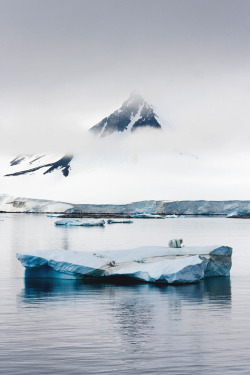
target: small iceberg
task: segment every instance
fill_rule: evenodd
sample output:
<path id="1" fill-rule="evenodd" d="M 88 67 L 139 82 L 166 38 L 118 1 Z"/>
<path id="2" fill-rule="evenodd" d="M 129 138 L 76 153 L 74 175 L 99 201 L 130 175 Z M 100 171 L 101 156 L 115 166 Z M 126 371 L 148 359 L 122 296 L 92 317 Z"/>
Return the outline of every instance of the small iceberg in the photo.
<path id="1" fill-rule="evenodd" d="M 186 216 L 184 215 L 180 215 L 172 214 L 170 215 L 166 215 L 165 218 L 186 218 Z"/>
<path id="2" fill-rule="evenodd" d="M 226 216 L 226 218 L 237 218 L 246 219 L 250 219 L 250 213 L 248 212 L 243 213 L 241 212 L 242 213 L 236 212 L 232 213 L 231 213 Z"/>
<path id="3" fill-rule="evenodd" d="M 118 220 L 108 219 L 107 222 L 107 224 L 114 224 L 118 223 L 123 224 L 131 224 L 134 222 L 131 220 Z"/>
<path id="4" fill-rule="evenodd" d="M 49 214 L 45 216 L 48 216 L 46 217 L 52 218 L 56 218 L 60 216 L 62 214 Z"/>
<path id="5" fill-rule="evenodd" d="M 98 220 L 100 221 L 93 220 L 89 220 L 71 219 L 64 219 L 56 221 L 55 222 L 54 224 L 57 226 L 81 226 L 85 227 L 102 226 L 102 228 L 105 224 L 105 220 Z"/>
<path id="6" fill-rule="evenodd" d="M 149 214 L 145 213 L 138 213 L 140 214 L 135 214 L 131 216 L 134 218 L 148 218 L 161 219 L 164 217 L 160 215 Z"/>
<path id="7" fill-rule="evenodd" d="M 181 284 L 198 282 L 205 278 L 219 276 L 230 276 L 232 248 L 225 246 L 215 246 L 172 248 L 160 246 L 147 246 L 133 249 L 110 251 L 94 252 L 86 252 L 63 250 L 30 251 L 27 253 L 17 254 L 17 258 L 26 269 L 25 277 L 38 278 L 43 277 L 48 278 L 52 278 L 92 280 L 109 281 L 115 282 L 122 279 L 126 281 L 171 284 Z"/>

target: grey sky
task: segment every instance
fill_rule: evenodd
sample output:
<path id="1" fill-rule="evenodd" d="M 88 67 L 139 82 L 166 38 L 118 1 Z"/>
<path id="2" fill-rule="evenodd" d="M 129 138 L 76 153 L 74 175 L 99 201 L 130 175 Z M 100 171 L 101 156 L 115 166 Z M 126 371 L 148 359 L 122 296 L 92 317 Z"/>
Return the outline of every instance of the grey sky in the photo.
<path id="1" fill-rule="evenodd" d="M 150 140 L 146 137 L 138 143 L 125 143 L 131 159 L 136 152 L 151 148 L 156 158 L 171 150 L 179 150 L 191 154 L 198 154 L 205 158 L 202 165 L 209 171 L 217 171 L 216 154 L 223 165 L 233 166 L 235 174 L 243 184 L 244 169 L 249 169 L 250 71 L 250 25 L 249 21 L 250 1 L 240 0 L 123 0 L 80 0 L 0 0 L 0 148 L 3 154 L 10 152 L 77 151 L 82 152 L 85 159 L 90 160 L 98 149 L 102 160 L 106 145 L 91 145 L 84 131 L 119 107 L 133 89 L 137 88 L 149 102 L 154 105 L 163 123 L 169 126 L 163 137 L 150 146 Z M 166 187 L 163 183 L 162 190 L 152 194 L 149 198 L 163 198 Z M 230 154 L 243 163 L 241 172 L 228 156 Z M 110 163 L 109 174 L 116 173 L 120 166 Z M 182 168 L 171 176 L 176 182 L 184 172 Z M 120 147 L 114 146 L 114 155 L 120 154 Z M 201 173 L 195 168 L 190 167 L 196 177 Z M 190 196 L 194 197 L 193 185 L 190 183 Z M 213 178 L 222 178 L 220 169 Z M 229 171 L 224 181 L 228 181 L 232 176 Z M 204 198 L 208 197 L 209 187 L 204 193 Z M 172 196 L 176 192 L 173 181 Z M 146 169 L 140 164 L 140 169 L 146 173 Z M 239 189 L 239 198 L 245 194 Z"/>
<path id="2" fill-rule="evenodd" d="M 247 73 L 249 78 L 249 44 L 250 28 L 249 17 L 250 5 L 249 1 L 211 0 L 153 0 L 90 0 L 48 0 L 0 0 L 1 68 L 1 98 L 13 104 L 13 98 L 18 103 L 37 103 L 37 107 L 53 103 L 57 109 L 66 105 L 65 111 L 87 112 L 88 119 L 97 117 L 97 110 L 103 113 L 119 104 L 134 87 L 153 99 L 156 106 L 159 98 L 164 98 L 167 107 L 166 95 L 176 87 L 179 91 L 188 84 L 191 96 L 193 91 L 192 83 L 216 82 L 220 83 L 221 76 L 231 76 L 230 82 L 235 86 L 238 82 L 236 76 Z"/>

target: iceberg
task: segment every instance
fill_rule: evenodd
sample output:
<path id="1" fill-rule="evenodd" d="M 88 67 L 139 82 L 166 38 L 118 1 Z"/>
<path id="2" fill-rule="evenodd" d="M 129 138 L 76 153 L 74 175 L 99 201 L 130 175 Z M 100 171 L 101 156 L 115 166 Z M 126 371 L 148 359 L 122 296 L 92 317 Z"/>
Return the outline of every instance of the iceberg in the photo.
<path id="1" fill-rule="evenodd" d="M 93 220 L 89 220 L 71 219 L 64 219 L 56 221 L 55 222 L 54 224 L 57 226 L 80 226 L 87 227 L 100 226 L 104 226 L 105 224 L 105 220 L 98 220 L 100 221 Z"/>
<path id="2" fill-rule="evenodd" d="M 184 215 L 178 215 L 174 214 L 172 215 L 166 215 L 165 218 L 186 218 L 186 216 Z"/>
<path id="3" fill-rule="evenodd" d="M 42 277 L 49 278 L 54 278 L 92 280 L 109 281 L 115 282 L 121 280 L 136 282 L 162 283 L 165 284 L 181 284 L 198 282 L 204 278 L 218 276 L 230 276 L 232 248 L 227 246 L 213 246 L 174 248 L 159 246 L 146 246 L 133 249 L 104 251 L 98 252 L 87 252 L 60 250 L 31 251 L 27 253 L 17 254 L 17 258 L 26 269 L 25 277 L 38 278 Z"/>
<path id="4" fill-rule="evenodd" d="M 133 218 L 152 218 L 159 219 L 163 219 L 163 216 L 154 214 L 143 213 L 140 213 L 132 215 Z"/>
<path id="5" fill-rule="evenodd" d="M 107 224 L 112 224 L 121 223 L 125 223 L 130 224 L 134 222 L 131 220 L 120 220 L 108 219 L 107 222 Z"/>

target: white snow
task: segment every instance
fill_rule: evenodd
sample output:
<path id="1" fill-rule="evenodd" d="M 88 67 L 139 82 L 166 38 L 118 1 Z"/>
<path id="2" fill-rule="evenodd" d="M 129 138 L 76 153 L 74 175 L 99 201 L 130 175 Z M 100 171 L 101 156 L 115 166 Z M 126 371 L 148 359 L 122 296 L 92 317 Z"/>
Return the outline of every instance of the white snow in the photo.
<path id="1" fill-rule="evenodd" d="M 122 267 L 115 271 L 115 274 L 120 275 L 133 275 L 137 278 L 145 281 L 152 282 L 162 280 L 170 281 L 172 278 L 172 282 L 178 282 L 178 276 L 172 276 L 183 270 L 184 268 L 192 266 L 196 266 L 196 271 L 198 275 L 198 279 L 203 278 L 199 271 L 204 271 L 203 263 L 207 263 L 197 255 L 195 256 L 185 257 L 181 257 L 178 259 L 166 259 L 151 263 L 140 262 L 136 262 L 133 264 L 126 265 Z M 192 273 L 189 277 L 191 281 L 197 281 L 197 280 Z M 186 280 L 188 280 L 188 276 L 186 275 Z"/>
<path id="2" fill-rule="evenodd" d="M 74 207 L 73 205 L 66 203 L 53 201 L 34 199 L 25 198 L 17 197 L 6 195 L 0 195 L 0 211 L 9 212 L 28 212 L 33 213 L 35 212 L 44 213 L 64 212 L 69 209 Z"/>
<path id="3" fill-rule="evenodd" d="M 25 158 L 19 163 L 15 165 L 11 166 L 10 163 L 13 160 L 17 157 L 16 155 L 11 157 L 9 160 L 8 167 L 9 168 L 4 171 L 5 176 L 7 174 L 11 174 L 35 168 L 48 164 L 53 163 L 62 158 L 66 154 L 51 154 L 47 155 L 37 154 L 24 154 L 26 155 L 21 155 L 19 156 Z M 38 173 L 43 174 L 44 172 L 44 168 L 39 169 L 41 170 L 36 171 L 36 175 Z M 44 167 L 48 169 L 50 167 Z M 31 174 L 34 172 L 28 172 Z"/>
<path id="4" fill-rule="evenodd" d="M 138 121 L 141 117 L 141 112 L 145 104 L 144 102 L 143 104 L 139 105 L 139 108 L 137 112 L 134 116 L 132 115 L 131 114 L 130 120 L 131 120 L 129 124 L 128 123 L 127 131 L 130 132 L 131 132 L 132 128 L 136 121 Z"/>
<path id="5" fill-rule="evenodd" d="M 150 282 L 181 283 L 186 283 L 195 282 L 209 276 L 228 276 L 231 266 L 231 260 L 232 248 L 224 246 L 211 246 L 201 247 L 171 248 L 160 246 L 147 246 L 133 249 L 97 252 L 86 252 L 59 250 L 31 251 L 27 253 L 17 254 L 17 257 L 27 270 L 27 277 L 29 276 L 28 271 L 32 271 L 33 277 L 49 277 L 72 278 L 95 277 L 114 277 L 125 276 L 129 278 Z M 48 275 L 48 269 L 54 272 Z"/>
<path id="6" fill-rule="evenodd" d="M 103 133 L 104 132 L 108 122 L 106 120 L 105 124 L 104 124 L 102 129 L 99 135 L 99 137 L 101 137 Z"/>

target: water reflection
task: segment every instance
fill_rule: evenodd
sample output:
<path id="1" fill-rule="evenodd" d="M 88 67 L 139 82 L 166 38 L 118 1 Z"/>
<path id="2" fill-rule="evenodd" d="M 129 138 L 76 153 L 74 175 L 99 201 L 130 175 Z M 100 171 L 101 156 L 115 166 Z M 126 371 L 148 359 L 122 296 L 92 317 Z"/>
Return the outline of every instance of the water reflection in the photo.
<path id="1" fill-rule="evenodd" d="M 62 228 L 65 230 L 61 233 L 63 233 L 62 236 L 62 249 L 65 250 L 69 250 L 70 246 L 70 242 L 68 230 L 70 228 L 65 227 L 67 228 Z"/>
<path id="2" fill-rule="evenodd" d="M 58 307 L 60 307 L 60 303 L 65 303 L 69 302 L 73 299 L 77 298 L 82 299 L 87 295 L 90 299 L 91 294 L 94 296 L 101 293 L 99 292 L 106 286 L 103 284 L 97 284 L 93 286 L 91 285 L 83 285 L 82 281 L 74 280 L 53 279 L 39 278 L 35 279 L 29 278 L 24 278 L 24 288 L 20 294 L 18 294 L 18 304 L 30 305 L 39 303 L 40 305 L 45 304 L 51 302 L 59 304 Z"/>
<path id="3" fill-rule="evenodd" d="M 198 302 L 196 303 L 201 303 L 205 300 L 220 304 L 226 304 L 231 303 L 231 284 L 230 277 L 214 277 L 203 280 L 199 283 L 194 284 L 190 284 L 179 286 L 162 286 L 158 287 L 159 291 L 164 294 L 169 294 L 172 296 L 176 296 L 178 300 L 190 300 Z"/>
<path id="4" fill-rule="evenodd" d="M 57 300 L 66 302 L 68 298 L 72 298 L 74 295 L 79 297 L 95 295 L 100 293 L 106 295 L 108 292 L 109 298 L 114 299 L 123 291 L 125 298 L 120 306 L 121 311 L 123 310 L 127 311 L 132 310 L 136 316 L 136 303 L 126 302 L 126 295 L 132 296 L 137 300 L 138 298 L 153 297 L 162 298 L 168 301 L 172 308 L 178 310 L 183 303 L 187 302 L 200 304 L 206 302 L 222 305 L 231 305 L 231 284 L 229 276 L 224 278 L 211 278 L 204 280 L 197 284 L 182 285 L 176 286 L 159 286 L 151 284 L 122 285 L 118 285 L 99 283 L 84 283 L 79 280 L 48 279 L 44 278 L 37 279 L 24 278 L 24 288 L 19 297 L 20 303 L 31 304 L 33 299 L 37 300 L 39 299 L 41 303 L 46 302 L 48 296 L 51 297 L 55 296 Z"/>
<path id="5" fill-rule="evenodd" d="M 134 362 L 140 363 L 141 370 L 140 374 L 146 374 L 167 373 L 167 366 L 178 366 L 179 360 L 178 352 L 186 352 L 181 361 L 188 364 L 190 359 L 200 366 L 207 362 L 207 348 L 214 344 L 213 334 L 225 343 L 225 338 L 221 339 L 227 330 L 225 327 L 231 315 L 231 289 L 230 278 L 213 278 L 205 280 L 198 284 L 178 286 L 159 286 L 148 284 L 127 285 L 101 284 L 87 284 L 77 280 L 43 279 L 32 279 L 26 278 L 24 282 L 24 288 L 17 295 L 16 303 L 19 316 L 29 317 L 34 320 L 32 327 L 42 336 L 42 344 L 49 338 L 57 348 L 59 341 L 63 346 L 58 348 L 58 353 L 66 347 L 68 361 L 82 360 L 82 356 L 91 356 L 93 352 L 98 354 L 93 363 L 97 364 L 98 358 L 101 369 L 105 363 L 108 369 L 112 362 L 118 360 L 119 364 L 123 366 L 124 373 L 129 369 L 128 373 L 133 373 Z M 46 326 L 46 340 L 42 335 Z M 29 325 L 29 319 L 22 324 Z M 175 374 L 185 373 L 176 370 Z"/>
<path id="6" fill-rule="evenodd" d="M 130 345 L 132 351 L 140 351 L 145 342 L 153 341 L 156 336 L 160 340 L 166 340 L 166 336 L 172 337 L 176 333 L 176 328 L 183 324 L 188 326 L 195 318 L 196 312 L 202 309 L 206 311 L 220 309 L 225 315 L 225 309 L 231 312 L 231 291 L 230 278 L 212 278 L 203 281 L 199 284 L 195 284 L 179 286 L 162 286 L 148 285 L 140 286 L 130 294 L 124 293 L 123 297 L 114 301 L 112 316 L 120 331 L 120 335 L 126 343 Z M 165 332 L 165 339 L 162 338 L 163 332 Z M 197 337 L 194 345 L 198 345 Z M 182 334 L 183 326 L 179 333 Z"/>

